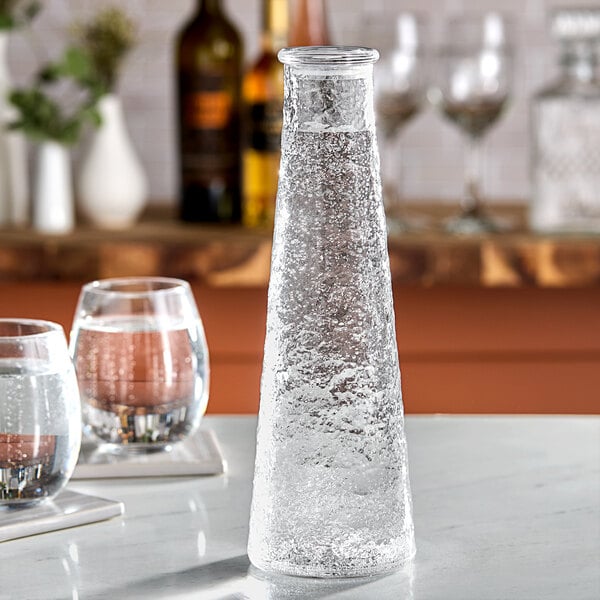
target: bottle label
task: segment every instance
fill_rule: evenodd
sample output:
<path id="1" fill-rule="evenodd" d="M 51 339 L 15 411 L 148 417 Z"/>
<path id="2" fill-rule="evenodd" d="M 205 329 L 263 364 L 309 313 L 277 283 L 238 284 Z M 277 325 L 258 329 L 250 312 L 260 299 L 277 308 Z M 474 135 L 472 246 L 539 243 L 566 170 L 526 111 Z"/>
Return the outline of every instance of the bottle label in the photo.
<path id="1" fill-rule="evenodd" d="M 240 120 L 239 109 L 236 104 L 235 84 L 230 77 L 200 74 L 180 80 L 181 140 L 181 166 L 185 176 L 208 184 L 216 178 L 225 178 L 232 181 L 237 180 L 240 160 Z"/>
<path id="2" fill-rule="evenodd" d="M 278 152 L 280 147 L 282 124 L 282 111 L 283 109 L 281 101 L 269 101 L 271 102 L 254 103 L 248 106 L 248 143 L 249 147 L 257 151 L 270 152 Z"/>
<path id="3" fill-rule="evenodd" d="M 232 100 L 230 95 L 224 90 L 216 90 L 212 91 L 199 91 L 185 95 L 184 118 L 187 126 L 197 129 L 222 129 L 227 126 L 231 118 L 232 108 Z"/>

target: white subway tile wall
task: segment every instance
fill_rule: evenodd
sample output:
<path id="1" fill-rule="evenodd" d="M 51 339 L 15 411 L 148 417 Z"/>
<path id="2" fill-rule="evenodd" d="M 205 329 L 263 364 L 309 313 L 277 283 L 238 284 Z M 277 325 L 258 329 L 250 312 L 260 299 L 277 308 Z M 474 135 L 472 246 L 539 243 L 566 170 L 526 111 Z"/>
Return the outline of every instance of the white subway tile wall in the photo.
<path id="1" fill-rule="evenodd" d="M 556 51 L 547 33 L 548 11 L 558 3 L 549 0 L 328 0 L 327 5 L 333 41 L 339 44 L 373 44 L 373 23 L 388 23 L 401 10 L 417 10 L 428 19 L 430 34 L 430 48 L 435 49 L 440 43 L 445 19 L 451 14 L 481 8 L 499 9 L 513 16 L 516 23 L 516 63 L 513 100 L 504 117 L 488 134 L 485 144 L 484 192 L 490 202 L 527 200 L 529 193 L 528 106 L 532 93 L 555 74 Z M 151 200 L 155 203 L 175 203 L 177 190 L 173 89 L 174 85 L 173 55 L 175 34 L 192 12 L 195 0 L 122 0 L 119 4 L 128 10 L 139 24 L 140 42 L 125 64 L 118 90 L 123 100 L 130 132 L 150 179 Z M 462 189 L 462 145 L 459 133 L 429 106 L 406 127 L 399 141 L 403 165 L 404 195 L 415 200 L 439 200 L 452 202 L 460 197 Z M 86 18 L 101 6 L 111 4 L 111 0 L 44 0 L 44 11 L 36 21 L 31 35 L 15 34 L 11 40 L 10 55 L 13 78 L 18 85 L 28 81 L 40 61 L 57 56 L 65 44 L 68 30 L 74 20 Z M 247 62 L 251 62 L 257 53 L 260 21 L 260 0 L 225 0 L 226 10 L 243 35 Z M 581 0 L 561 0 L 560 6 L 580 5 Z M 74 150 L 75 168 L 82 149 Z"/>

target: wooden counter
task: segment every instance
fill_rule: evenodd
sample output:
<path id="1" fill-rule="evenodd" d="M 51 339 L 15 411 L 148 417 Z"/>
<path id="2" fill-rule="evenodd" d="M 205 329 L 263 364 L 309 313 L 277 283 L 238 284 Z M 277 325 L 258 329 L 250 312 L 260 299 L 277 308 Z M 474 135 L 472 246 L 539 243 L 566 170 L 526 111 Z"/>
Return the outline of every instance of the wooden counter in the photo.
<path id="1" fill-rule="evenodd" d="M 537 236 L 522 232 L 503 235 L 459 238 L 433 232 L 407 235 L 389 241 L 405 402 L 408 412 L 535 412 L 598 413 L 600 409 L 600 236 Z M 205 324 L 212 362 L 211 412 L 255 412 L 257 405 L 264 333 L 271 242 L 270 233 L 231 228 L 184 225 L 166 216 L 150 218 L 128 231 L 104 232 L 82 227 L 70 235 L 56 237 L 28 231 L 0 231 L 0 316 L 47 318 L 60 322 L 68 331 L 81 284 L 92 279 L 127 275 L 162 275 L 190 279 Z"/>
<path id="2" fill-rule="evenodd" d="M 61 236 L 42 234 L 29 230 L 0 230 L 0 281 L 86 281 L 91 279 L 134 275 L 167 275 L 204 283 L 212 287 L 266 287 L 268 283 L 271 248 L 271 231 L 249 231 L 241 227 L 203 226 L 176 222 L 168 213 L 153 215 L 127 231 L 105 231 L 82 227 L 70 234 Z M 396 285 L 503 287 L 600 287 L 600 236 L 588 235 L 538 236 L 521 230 L 511 234 L 458 237 L 436 232 L 434 227 L 437 217 L 433 217 L 431 230 L 389 238 L 389 246 L 392 277 Z M 505 207 L 518 225 L 523 222 L 523 210 Z"/>

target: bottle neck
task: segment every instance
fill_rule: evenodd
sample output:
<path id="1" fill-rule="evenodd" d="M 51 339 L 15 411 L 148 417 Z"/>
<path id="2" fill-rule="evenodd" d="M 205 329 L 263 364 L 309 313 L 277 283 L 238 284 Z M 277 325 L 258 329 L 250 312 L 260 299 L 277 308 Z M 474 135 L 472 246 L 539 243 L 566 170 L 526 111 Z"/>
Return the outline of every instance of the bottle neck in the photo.
<path id="1" fill-rule="evenodd" d="M 286 46 L 288 29 L 288 4 L 287 0 L 263 0 L 262 7 L 262 28 L 261 45 L 263 50 L 274 53 Z"/>
<path id="2" fill-rule="evenodd" d="M 579 82 L 586 83 L 595 79 L 598 65 L 598 55 L 594 43 L 590 41 L 579 41 L 564 43 L 561 55 L 561 63 L 563 70 L 563 74 L 569 79 Z"/>
<path id="3" fill-rule="evenodd" d="M 329 45 L 330 41 L 324 0 L 296 0 L 296 4 L 293 21 L 290 31 L 289 42 L 291 46 L 312 46 Z"/>
<path id="4" fill-rule="evenodd" d="M 375 120 L 373 105 L 373 64 L 347 65 L 296 65 L 286 64 L 284 71 L 284 87 L 294 93 L 287 94 L 284 106 L 284 129 L 288 135 L 298 131 L 315 133 L 332 132 L 374 132 Z"/>
<path id="5" fill-rule="evenodd" d="M 198 0 L 197 8 L 197 12 L 199 15 L 206 14 L 220 14 L 222 10 L 221 4 L 221 0 Z"/>

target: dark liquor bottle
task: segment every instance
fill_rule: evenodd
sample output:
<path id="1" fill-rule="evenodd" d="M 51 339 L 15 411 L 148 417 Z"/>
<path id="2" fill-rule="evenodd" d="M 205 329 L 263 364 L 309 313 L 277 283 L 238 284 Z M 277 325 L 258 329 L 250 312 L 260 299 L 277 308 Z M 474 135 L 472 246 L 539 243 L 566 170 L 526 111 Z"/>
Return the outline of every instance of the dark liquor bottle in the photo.
<path id="1" fill-rule="evenodd" d="M 263 23 L 260 56 L 245 76 L 243 84 L 243 95 L 246 114 L 246 140 L 243 157 L 244 177 L 243 224 L 249 227 L 265 226 L 269 227 L 273 225 L 278 178 L 283 105 L 283 66 L 277 58 L 277 52 L 286 45 L 288 21 L 287 0 L 263 0 Z"/>
<path id="2" fill-rule="evenodd" d="M 241 215 L 241 93 L 243 49 L 240 35 L 223 12 L 221 0 L 198 0 L 197 12 L 181 32 L 177 41 L 180 184 L 180 215 L 183 220 L 202 222 L 239 222 Z"/>

